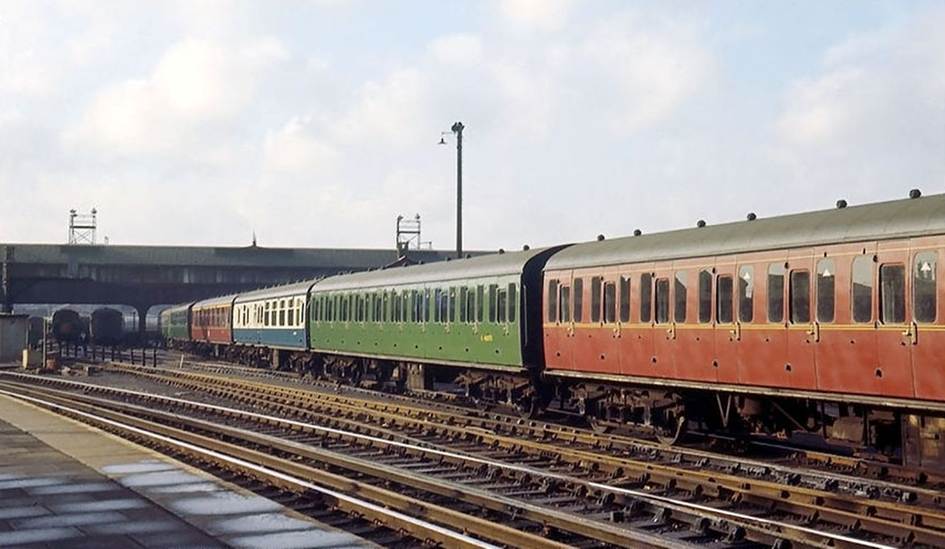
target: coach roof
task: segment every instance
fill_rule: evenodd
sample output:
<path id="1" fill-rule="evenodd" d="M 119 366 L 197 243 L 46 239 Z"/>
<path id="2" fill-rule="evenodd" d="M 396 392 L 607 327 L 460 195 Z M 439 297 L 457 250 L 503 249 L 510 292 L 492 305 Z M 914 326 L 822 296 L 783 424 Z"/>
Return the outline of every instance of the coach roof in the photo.
<path id="1" fill-rule="evenodd" d="M 567 248 L 553 255 L 546 264 L 546 270 L 552 270 L 723 255 L 833 244 L 945 234 L 945 194 L 925 197 L 854 206 L 753 220 L 578 244 Z"/>
<path id="2" fill-rule="evenodd" d="M 317 283 L 316 279 L 265 288 L 247 292 L 241 293 L 235 301 L 237 304 L 290 296 L 306 295 L 313 284 Z"/>
<path id="3" fill-rule="evenodd" d="M 529 261 L 547 249 L 534 249 L 526 251 L 501 253 L 437 263 L 402 267 L 395 267 L 367 272 L 333 276 L 318 282 L 314 287 L 315 292 L 429 283 L 515 274 L 521 274 Z"/>

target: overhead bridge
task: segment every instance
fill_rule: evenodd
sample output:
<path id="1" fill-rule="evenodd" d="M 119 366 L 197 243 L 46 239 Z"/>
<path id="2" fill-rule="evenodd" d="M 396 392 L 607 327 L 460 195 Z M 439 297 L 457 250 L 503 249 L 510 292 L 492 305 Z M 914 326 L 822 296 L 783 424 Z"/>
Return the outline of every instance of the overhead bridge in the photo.
<path id="1" fill-rule="evenodd" d="M 406 258 L 398 257 L 398 252 L 391 249 L 222 247 L 27 244 L 0 244 L 0 308 L 8 312 L 14 303 L 46 304 L 59 303 L 128 305 L 138 310 L 139 329 L 144 330 L 146 314 L 152 306 L 178 303 L 253 289 L 271 285 L 349 272 L 369 270 L 402 263 L 443 261 L 455 252 L 430 250 L 410 250 Z"/>

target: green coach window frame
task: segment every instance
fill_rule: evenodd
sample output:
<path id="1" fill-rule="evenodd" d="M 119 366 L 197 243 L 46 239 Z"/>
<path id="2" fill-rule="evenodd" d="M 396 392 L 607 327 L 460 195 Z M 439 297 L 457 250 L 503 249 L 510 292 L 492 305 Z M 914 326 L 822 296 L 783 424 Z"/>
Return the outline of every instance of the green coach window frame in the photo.
<path id="1" fill-rule="evenodd" d="M 468 314 L 469 306 L 468 308 L 469 290 L 467 287 L 464 286 L 459 288 L 459 315 L 458 322 L 463 323 L 468 323 Z"/>
<path id="2" fill-rule="evenodd" d="M 506 289 L 497 288 L 496 293 L 496 323 L 503 324 L 507 322 L 508 294 Z"/>
<path id="3" fill-rule="evenodd" d="M 516 323 L 516 314 L 518 302 L 517 295 L 517 287 L 515 283 L 510 283 L 508 286 L 508 301 L 509 305 L 508 312 L 508 319 L 510 323 Z"/>
<path id="4" fill-rule="evenodd" d="M 484 285 L 481 284 L 477 286 L 476 301 L 476 319 L 477 323 L 484 323 L 484 310 L 486 306 L 484 298 L 485 294 L 484 289 Z"/>
<path id="5" fill-rule="evenodd" d="M 497 317 L 496 313 L 497 291 L 497 284 L 489 284 L 489 292 L 488 305 L 489 309 L 488 320 L 491 323 L 495 323 Z"/>
<path id="6" fill-rule="evenodd" d="M 449 299 L 448 314 L 447 321 L 452 323 L 458 321 L 457 315 L 457 290 L 455 287 L 451 287 L 449 291 Z"/>

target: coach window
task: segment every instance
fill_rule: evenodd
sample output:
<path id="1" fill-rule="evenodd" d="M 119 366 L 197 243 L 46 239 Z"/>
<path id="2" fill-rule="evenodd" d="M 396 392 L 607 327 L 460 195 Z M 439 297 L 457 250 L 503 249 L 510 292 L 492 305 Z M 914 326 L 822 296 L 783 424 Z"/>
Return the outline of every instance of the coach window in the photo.
<path id="1" fill-rule="evenodd" d="M 456 288 L 450 288 L 449 297 L 449 303 L 448 322 L 457 322 L 458 318 L 456 317 L 457 301 L 457 292 Z"/>
<path id="2" fill-rule="evenodd" d="M 722 275 L 717 278 L 717 287 L 716 291 L 717 295 L 716 314 L 716 319 L 719 324 L 731 324 L 734 320 L 733 295 L 734 285 L 732 275 Z"/>
<path id="3" fill-rule="evenodd" d="M 742 322 L 753 322 L 754 270 L 752 266 L 742 266 L 739 270 L 739 280 L 738 284 L 739 290 L 738 294 L 739 310 L 739 320 Z"/>
<path id="4" fill-rule="evenodd" d="M 835 317 L 836 267 L 833 259 L 821 259 L 817 265 L 817 278 L 816 282 L 817 300 L 817 321 L 825 323 L 832 323 Z"/>
<path id="5" fill-rule="evenodd" d="M 792 271 L 790 279 L 790 312 L 791 322 L 795 324 L 809 323 L 811 319 L 810 310 L 810 275 L 809 271 L 803 270 L 801 271 Z"/>
<path id="6" fill-rule="evenodd" d="M 477 288 L 475 306 L 474 308 L 476 313 L 476 322 L 482 323 L 484 318 L 484 285 L 478 285 Z"/>
<path id="7" fill-rule="evenodd" d="M 936 292 L 936 262 L 937 256 L 936 252 L 929 251 L 916 254 L 914 266 L 913 293 L 914 298 L 913 309 L 914 318 L 917 322 L 930 323 L 936 320 L 937 305 Z"/>
<path id="8" fill-rule="evenodd" d="M 264 323 L 263 321 L 264 326 L 270 326 L 270 302 L 266 300 L 264 307 Z"/>
<path id="9" fill-rule="evenodd" d="M 767 285 L 768 322 L 781 323 L 784 319 L 784 281 L 786 270 L 782 263 L 773 263 L 768 266 Z"/>
<path id="10" fill-rule="evenodd" d="M 650 323 L 652 316 L 652 275 L 649 273 L 643 273 L 640 278 L 640 319 L 641 323 Z"/>
<path id="11" fill-rule="evenodd" d="M 905 311 L 905 267 L 900 264 L 881 265 L 880 272 L 880 287 L 881 321 L 886 324 L 895 323 L 904 323 L 906 318 Z"/>
<path id="12" fill-rule="evenodd" d="M 497 289 L 497 323 L 505 323 L 507 318 L 508 295 L 506 289 Z"/>
<path id="13" fill-rule="evenodd" d="M 459 291 L 458 300 L 458 312 L 459 316 L 457 322 L 463 323 L 467 323 L 467 310 L 468 288 L 464 287 L 460 287 Z"/>
<path id="14" fill-rule="evenodd" d="M 600 322 L 601 314 L 602 290 L 602 277 L 596 276 L 591 278 L 591 322 L 595 323 Z"/>
<path id="15" fill-rule="evenodd" d="M 560 321 L 566 323 L 571 321 L 571 317 L 570 286 L 560 286 Z"/>
<path id="16" fill-rule="evenodd" d="M 579 323 L 583 321 L 583 278 L 575 278 L 573 282 L 573 314 L 574 322 Z"/>
<path id="17" fill-rule="evenodd" d="M 517 286 L 513 283 L 508 284 L 508 319 L 510 323 L 516 323 L 516 314 L 518 301 L 517 298 Z"/>
<path id="18" fill-rule="evenodd" d="M 558 320 L 558 279 L 551 279 L 548 284 L 547 299 L 547 321 L 550 323 Z"/>
<path id="19" fill-rule="evenodd" d="M 605 323 L 611 324 L 616 322 L 616 285 L 613 281 L 604 283 L 603 296 L 604 320 Z"/>
<path id="20" fill-rule="evenodd" d="M 619 314 L 620 322 L 627 323 L 630 319 L 630 293 L 631 289 L 630 278 L 629 276 L 621 276 L 619 280 L 620 286 L 620 299 Z"/>
<path id="21" fill-rule="evenodd" d="M 467 302 L 466 306 L 467 310 L 467 322 L 470 324 L 476 324 L 477 306 L 476 298 L 477 292 L 477 287 L 470 287 L 467 294 Z"/>
<path id="22" fill-rule="evenodd" d="M 676 323 L 685 323 L 687 316 L 687 285 L 688 271 L 680 271 L 675 273 L 675 296 L 674 319 Z"/>
<path id="23" fill-rule="evenodd" d="M 430 322 L 431 310 L 432 299 L 431 298 L 431 292 L 429 288 L 425 288 L 423 294 L 422 312 L 423 318 L 424 323 Z"/>
<path id="24" fill-rule="evenodd" d="M 669 322 L 669 312 L 670 308 L 669 304 L 670 292 L 670 288 L 669 279 L 662 278 L 656 280 L 656 323 L 661 324 Z"/>
<path id="25" fill-rule="evenodd" d="M 711 322 L 712 297 L 711 290 L 712 276 L 709 270 L 700 270 L 699 275 L 698 289 L 699 295 L 699 323 L 705 324 Z"/>
<path id="26" fill-rule="evenodd" d="M 439 303 L 439 314 L 441 323 L 449 323 L 449 294 L 448 290 L 443 289 L 441 292 Z"/>
<path id="27" fill-rule="evenodd" d="M 496 300 L 497 286 L 498 285 L 494 284 L 489 285 L 488 306 L 488 320 L 491 324 L 496 322 Z"/>
<path id="28" fill-rule="evenodd" d="M 434 322 L 439 323 L 442 319 L 442 311 L 441 304 L 443 296 L 441 289 L 434 289 Z"/>

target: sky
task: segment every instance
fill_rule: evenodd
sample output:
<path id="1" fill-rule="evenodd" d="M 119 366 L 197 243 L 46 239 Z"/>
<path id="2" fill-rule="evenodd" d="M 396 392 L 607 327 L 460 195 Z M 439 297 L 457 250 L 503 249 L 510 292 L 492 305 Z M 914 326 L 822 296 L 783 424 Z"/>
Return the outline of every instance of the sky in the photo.
<path id="1" fill-rule="evenodd" d="M 945 1 L 645 2 L 594 0 L 419 0 L 141 1 L 77 0 L 72 2 L 0 0 L 0 242 L 66 242 L 69 210 L 99 210 L 99 237 L 113 244 L 248 245 L 255 231 L 260 246 L 393 247 L 396 217 L 421 214 L 424 240 L 446 250 L 455 243 L 455 142 L 448 130 L 454 121 L 464 122 L 464 248 L 513 249 L 628 235 L 638 228 L 646 233 L 743 219 L 751 211 L 760 217 L 829 208 L 841 197 L 852 204 L 904 198 L 913 187 L 929 194 L 945 191 Z"/>

